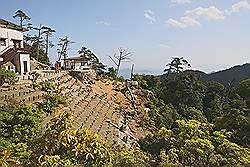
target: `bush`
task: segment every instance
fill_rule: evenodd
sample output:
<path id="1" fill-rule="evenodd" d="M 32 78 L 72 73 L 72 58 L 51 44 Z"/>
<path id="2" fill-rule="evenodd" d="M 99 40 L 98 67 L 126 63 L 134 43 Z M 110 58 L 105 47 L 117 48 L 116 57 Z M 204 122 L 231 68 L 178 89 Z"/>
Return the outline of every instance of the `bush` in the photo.
<path id="1" fill-rule="evenodd" d="M 8 85 L 12 85 L 16 83 L 17 82 L 16 75 L 14 72 L 7 70 L 3 68 L 1 68 L 0 71 L 0 86 L 1 86 L 5 83 L 10 84 Z"/>
<path id="2" fill-rule="evenodd" d="M 45 95 L 45 99 L 44 100 L 42 104 L 41 102 L 40 109 L 41 109 L 46 112 L 48 113 L 52 113 L 56 107 L 58 107 L 60 105 L 67 105 L 67 101 L 68 97 L 67 96 L 63 96 L 59 94 L 55 93 L 49 93 Z"/>
<path id="3" fill-rule="evenodd" d="M 162 161 L 163 166 L 171 165 L 192 166 L 218 166 L 235 165 L 233 166 L 242 165 L 246 165 L 250 163 L 250 150 L 234 143 L 229 140 L 232 133 L 224 131 L 213 131 L 213 125 L 208 123 L 203 123 L 196 120 L 176 120 L 177 128 L 172 130 L 161 128 L 154 136 L 148 137 L 144 139 L 140 142 L 142 149 L 150 153 L 158 159 Z"/>
<path id="4" fill-rule="evenodd" d="M 53 165 L 57 166 L 72 165 L 97 166 L 101 166 L 105 164 L 110 162 L 110 155 L 109 151 L 99 136 L 90 130 L 86 129 L 82 129 L 74 130 L 72 125 L 73 121 L 72 115 L 70 113 L 63 111 L 59 111 L 60 114 L 56 116 L 50 121 L 49 126 L 41 137 L 37 139 L 33 147 L 33 151 L 32 155 L 30 159 L 33 165 L 46 165 L 50 166 Z"/>
<path id="5" fill-rule="evenodd" d="M 41 89 L 41 91 L 50 92 L 55 91 L 56 87 L 52 82 L 46 81 L 42 84 Z"/>
<path id="6" fill-rule="evenodd" d="M 7 164 L 12 164 L 18 160 L 20 163 L 24 163 L 28 158 L 30 154 L 29 146 L 33 141 L 35 137 L 39 134 L 38 128 L 38 124 L 43 113 L 39 110 L 27 105 L 21 104 L 23 105 L 9 106 L 1 106 L 0 109 L 0 162 L 0 166 L 3 166 Z"/>
<path id="7" fill-rule="evenodd" d="M 117 167 L 143 167 L 147 166 L 147 162 L 149 161 L 149 158 L 147 154 L 143 152 L 138 148 L 130 149 L 126 148 L 122 148 L 117 151 L 115 151 L 112 160 L 112 165 L 110 166 Z"/>

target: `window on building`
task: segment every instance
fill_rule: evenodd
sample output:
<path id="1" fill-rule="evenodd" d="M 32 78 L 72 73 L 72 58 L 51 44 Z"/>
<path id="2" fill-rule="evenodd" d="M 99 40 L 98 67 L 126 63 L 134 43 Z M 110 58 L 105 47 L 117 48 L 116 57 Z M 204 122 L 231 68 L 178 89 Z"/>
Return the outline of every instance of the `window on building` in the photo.
<path id="1" fill-rule="evenodd" d="M 4 38 L 0 38 L 0 46 L 6 46 L 6 39 Z"/>
<path id="2" fill-rule="evenodd" d="M 12 39 L 14 47 L 17 48 L 21 48 L 21 40 L 18 40 Z"/>

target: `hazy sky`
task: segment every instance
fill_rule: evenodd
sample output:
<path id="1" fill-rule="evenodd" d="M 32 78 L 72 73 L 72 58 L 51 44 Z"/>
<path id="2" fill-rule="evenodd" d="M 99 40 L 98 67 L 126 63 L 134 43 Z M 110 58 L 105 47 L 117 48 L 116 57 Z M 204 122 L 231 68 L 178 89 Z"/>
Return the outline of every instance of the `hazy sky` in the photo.
<path id="1" fill-rule="evenodd" d="M 132 60 L 136 68 L 141 70 L 145 69 L 152 70 L 162 70 L 167 62 L 174 56 L 184 57 L 191 63 L 194 69 L 198 69 L 209 72 L 232 66 L 236 64 L 242 64 L 250 61 L 250 1 L 244 0 L 138 0 L 35 0 L 0 0 L 0 17 L 16 23 L 19 21 L 12 18 L 16 10 L 20 9 L 27 13 L 31 18 L 31 22 L 35 25 L 41 24 L 52 27 L 57 31 L 52 39 L 56 44 L 59 37 L 68 36 L 75 42 L 71 47 L 70 55 L 74 56 L 82 45 L 86 46 L 96 53 L 105 64 L 113 65 L 106 55 L 111 55 L 116 52 L 118 47 L 128 48 L 133 54 Z M 53 63 L 56 59 L 56 48 L 52 48 L 50 54 L 50 58 Z"/>

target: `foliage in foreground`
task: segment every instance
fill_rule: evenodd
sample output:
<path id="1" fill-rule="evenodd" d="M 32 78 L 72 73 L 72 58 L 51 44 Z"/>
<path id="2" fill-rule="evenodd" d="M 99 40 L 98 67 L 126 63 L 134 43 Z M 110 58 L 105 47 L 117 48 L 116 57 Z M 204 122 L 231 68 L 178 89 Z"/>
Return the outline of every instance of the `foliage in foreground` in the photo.
<path id="1" fill-rule="evenodd" d="M 10 84 L 8 85 L 12 85 L 17 81 L 15 72 L 7 70 L 3 68 L 0 68 L 0 86 L 1 86 L 5 83 Z"/>
<path id="2" fill-rule="evenodd" d="M 112 161 L 110 165 L 108 166 L 117 167 L 144 167 L 148 166 L 148 162 L 150 159 L 150 157 L 144 152 L 139 148 L 129 149 L 125 147 L 114 146 L 116 147 L 114 148 L 113 146 L 112 151 L 113 155 L 112 156 Z"/>
<path id="3" fill-rule="evenodd" d="M 250 150 L 230 141 L 230 136 L 232 133 L 225 131 L 213 131 L 213 125 L 208 123 L 202 123 L 196 120 L 191 120 L 187 121 L 183 120 L 177 120 L 177 128 L 172 130 L 162 128 L 153 136 L 149 136 L 139 142 L 142 148 L 142 149 L 150 153 L 154 156 L 159 157 L 162 164 L 174 165 L 195 166 L 214 166 L 237 165 L 245 165 L 250 164 Z"/>
<path id="4" fill-rule="evenodd" d="M 48 127 L 43 135 L 37 139 L 37 144 L 33 146 L 32 151 L 31 161 L 33 161 L 34 165 L 56 166 L 61 165 L 78 165 L 91 166 L 95 165 L 99 166 L 104 164 L 110 161 L 110 155 L 109 150 L 105 147 L 105 143 L 101 140 L 99 136 L 90 130 L 86 129 L 82 129 L 74 130 L 72 123 L 72 116 L 67 112 L 61 110 L 61 113 L 53 118 L 50 122 Z"/>
<path id="5" fill-rule="evenodd" d="M 14 106 L 10 105 L 6 106 L 1 106 L 0 111 L 0 155 L 1 153 L 0 160 L 0 166 L 6 164 L 13 164 L 17 162 L 21 163 L 25 163 L 30 154 L 29 148 L 28 148 L 38 134 L 38 124 L 42 115 L 42 111 L 32 107 L 32 106 L 22 104 Z"/>

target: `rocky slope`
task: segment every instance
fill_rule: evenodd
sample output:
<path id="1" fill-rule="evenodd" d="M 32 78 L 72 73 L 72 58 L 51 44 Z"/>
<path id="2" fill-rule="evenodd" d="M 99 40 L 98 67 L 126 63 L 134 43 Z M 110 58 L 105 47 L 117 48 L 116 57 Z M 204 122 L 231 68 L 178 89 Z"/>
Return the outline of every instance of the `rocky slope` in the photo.
<path id="1" fill-rule="evenodd" d="M 66 73 L 59 73 L 48 76 L 43 76 L 38 79 L 38 83 L 42 84 L 45 81 L 50 81 L 62 88 L 62 94 L 69 96 L 68 105 L 65 109 L 74 114 L 74 127 L 77 129 L 81 127 L 84 128 L 88 128 L 94 131 L 100 135 L 106 140 L 112 143 L 126 144 L 130 145 L 149 132 L 139 127 L 137 121 L 131 118 L 128 119 L 128 123 L 124 123 L 126 115 L 133 110 L 129 98 L 118 90 L 124 88 L 124 84 L 123 83 L 106 80 L 107 81 L 99 81 L 91 80 L 88 76 L 84 77 L 82 82 Z M 38 104 L 43 101 L 44 92 L 32 88 L 32 81 L 26 81 L 24 82 L 19 82 L 15 85 L 8 87 L 1 88 L 0 97 L 1 103 L 8 102 L 21 102 L 33 104 Z M 58 113 L 53 113 L 44 117 L 43 122 L 43 128 L 46 128 L 46 125 L 52 117 Z M 138 101 L 138 105 L 142 104 Z"/>

